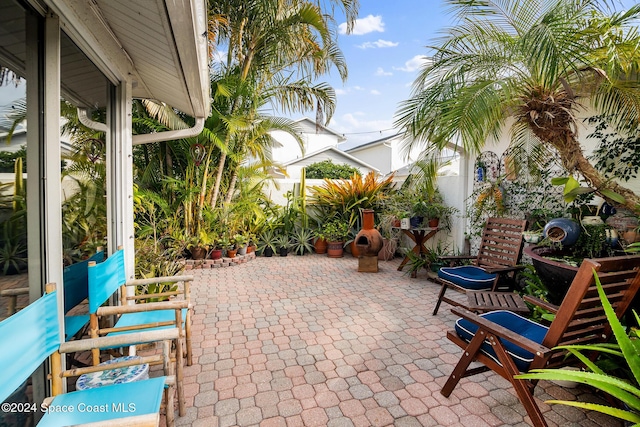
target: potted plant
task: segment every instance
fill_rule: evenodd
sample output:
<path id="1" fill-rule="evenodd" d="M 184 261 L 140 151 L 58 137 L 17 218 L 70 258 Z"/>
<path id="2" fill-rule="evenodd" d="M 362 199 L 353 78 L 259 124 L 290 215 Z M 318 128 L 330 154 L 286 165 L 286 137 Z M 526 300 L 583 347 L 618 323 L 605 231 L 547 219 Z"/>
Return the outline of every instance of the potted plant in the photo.
<path id="1" fill-rule="evenodd" d="M 241 233 L 237 233 L 239 234 L 235 234 L 233 238 L 235 242 L 237 250 L 238 255 L 245 255 L 247 251 L 247 248 L 248 238 L 245 234 Z"/>
<path id="2" fill-rule="evenodd" d="M 272 257 L 277 248 L 277 242 L 275 233 L 270 229 L 264 229 L 259 235 L 257 249 L 263 256 L 268 257 Z"/>
<path id="3" fill-rule="evenodd" d="M 303 255 L 312 252 L 314 247 L 311 242 L 312 242 L 314 234 L 311 230 L 301 227 L 295 227 L 291 241 L 291 248 L 295 254 L 299 255 Z"/>
<path id="4" fill-rule="evenodd" d="M 317 229 L 313 232 L 315 240 L 314 243 L 314 251 L 318 254 L 326 254 L 327 250 L 327 241 L 321 227 Z"/>
<path id="5" fill-rule="evenodd" d="M 291 241 L 289 237 L 286 233 L 281 233 L 283 234 L 278 235 L 276 239 L 276 247 L 278 248 L 278 252 L 280 256 L 286 257 L 291 244 Z"/>
<path id="6" fill-rule="evenodd" d="M 338 258 L 343 256 L 344 247 L 344 243 L 349 234 L 349 226 L 342 220 L 336 218 L 324 224 L 322 228 L 322 231 L 328 243 L 327 252 L 328 256 L 334 258 Z"/>
<path id="7" fill-rule="evenodd" d="M 202 229 L 197 236 L 190 237 L 187 247 L 191 254 L 193 260 L 200 260 L 204 259 L 207 255 L 210 246 L 213 242 L 213 236 Z"/>

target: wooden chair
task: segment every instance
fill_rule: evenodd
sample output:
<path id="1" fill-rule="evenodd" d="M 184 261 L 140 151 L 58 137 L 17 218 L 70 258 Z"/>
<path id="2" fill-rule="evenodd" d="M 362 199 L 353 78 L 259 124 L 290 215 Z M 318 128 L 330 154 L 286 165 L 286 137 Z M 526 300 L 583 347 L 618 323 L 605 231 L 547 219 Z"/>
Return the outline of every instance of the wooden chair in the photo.
<path id="1" fill-rule="evenodd" d="M 50 358 L 52 397 L 45 399 L 44 406 L 51 409 L 45 413 L 37 426 L 48 427 L 66 425 L 158 426 L 160 417 L 159 413 L 164 394 L 167 426 L 173 426 L 175 418 L 174 412 L 175 378 L 169 358 L 170 341 L 179 338 L 179 330 L 174 328 L 113 337 L 107 337 L 61 343 L 55 286 L 47 285 L 47 294 L 14 315 L 0 323 L 0 338 L 3 350 L 0 354 L 0 364 L 8 373 L 0 384 L 0 402 L 4 400 L 20 387 L 43 362 Z M 66 370 L 61 368 L 62 353 L 84 351 L 97 347 L 132 344 L 138 342 L 154 342 L 163 341 L 163 353 L 119 364 Z M 158 361 L 164 364 L 166 376 L 67 393 L 63 393 L 63 381 L 67 378 L 91 372 L 97 372 L 114 368 Z M 105 408 L 105 410 L 90 411 L 86 408 Z"/>
<path id="2" fill-rule="evenodd" d="M 442 302 L 455 306 L 459 306 L 463 304 L 444 296 L 448 288 L 461 292 L 487 290 L 495 291 L 505 275 L 512 274 L 523 267 L 518 265 L 522 253 L 523 241 L 522 233 L 526 227 L 527 221 L 505 218 L 489 218 L 484 229 L 478 255 L 474 257 L 470 256 L 445 256 L 440 259 L 445 262 L 449 262 L 451 266 L 439 268 L 438 277 L 431 279 L 442 286 L 432 315 L 436 315 Z M 455 263 L 474 258 L 472 265 L 454 267 Z"/>
<path id="3" fill-rule="evenodd" d="M 478 315 L 458 307 L 451 311 L 462 317 L 456 321 L 455 330 L 449 331 L 447 337 L 465 351 L 441 391 L 444 396 L 449 396 L 461 378 L 489 370 L 493 371 L 510 381 L 529 416 L 533 425 L 537 427 L 547 425 L 542 414 L 532 394 L 537 383 L 521 379 L 515 379 L 514 375 L 533 369 L 579 364 L 576 359 L 568 357 L 565 351 L 552 349 L 560 345 L 597 343 L 607 341 L 612 334 L 602 307 L 595 284 L 594 270 L 598 276 L 609 299 L 619 319 L 627 311 L 640 287 L 640 255 L 584 260 L 561 305 L 556 307 L 533 298 L 527 298 L 532 303 L 540 302 L 543 307 L 551 310 L 556 316 L 548 328 L 509 311 L 496 311 Z M 482 363 L 481 367 L 469 369 L 469 365 L 474 361 Z"/>
<path id="4" fill-rule="evenodd" d="M 191 340 L 190 291 L 189 282 L 193 280 L 193 276 L 183 276 L 161 277 L 127 281 L 125 276 L 124 261 L 124 252 L 121 248 L 101 264 L 89 263 L 88 276 L 90 327 L 90 337 L 115 336 L 143 331 L 149 331 L 177 327 L 181 336 L 175 341 L 176 355 L 176 369 L 179 412 L 182 417 L 186 412 L 182 382 L 183 378 L 183 353 L 187 354 L 187 364 L 191 364 Z M 183 281 L 183 289 L 172 291 L 128 295 L 128 288 L 152 284 L 176 284 Z M 103 306 L 111 297 L 117 295 L 119 291 L 121 306 Z M 95 347 L 92 351 L 93 364 L 97 366 L 100 362 L 100 350 Z M 115 319 L 110 327 L 100 327 L 100 318 Z M 129 301 L 144 300 L 155 301 L 130 305 Z M 168 299 L 182 294 L 183 299 Z"/>

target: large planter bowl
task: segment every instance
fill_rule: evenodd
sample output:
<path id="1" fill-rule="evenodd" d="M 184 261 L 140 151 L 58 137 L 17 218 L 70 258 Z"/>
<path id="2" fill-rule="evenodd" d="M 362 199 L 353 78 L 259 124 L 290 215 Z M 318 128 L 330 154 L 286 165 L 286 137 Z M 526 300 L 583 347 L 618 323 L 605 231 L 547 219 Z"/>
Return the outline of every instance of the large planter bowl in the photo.
<path id="1" fill-rule="evenodd" d="M 550 302 L 557 305 L 561 303 L 578 271 L 578 267 L 574 267 L 564 263 L 551 260 L 544 256 L 549 256 L 558 257 L 566 254 L 561 251 L 555 250 L 551 248 L 542 246 L 527 246 L 524 251 L 532 260 L 535 269 L 542 282 L 548 290 L 548 297 Z"/>

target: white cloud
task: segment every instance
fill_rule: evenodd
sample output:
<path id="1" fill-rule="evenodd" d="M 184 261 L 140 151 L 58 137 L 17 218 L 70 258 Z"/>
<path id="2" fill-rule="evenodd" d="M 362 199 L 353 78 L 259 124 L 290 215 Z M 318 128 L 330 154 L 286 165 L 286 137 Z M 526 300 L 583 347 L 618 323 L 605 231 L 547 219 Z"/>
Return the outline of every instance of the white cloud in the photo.
<path id="1" fill-rule="evenodd" d="M 338 88 L 336 88 L 335 91 L 336 95 L 343 95 L 347 93 L 347 90 Z"/>
<path id="2" fill-rule="evenodd" d="M 409 72 L 413 72 L 421 68 L 428 60 L 427 56 L 421 55 L 416 55 L 411 59 L 405 62 L 404 67 L 393 67 L 393 69 L 401 71 Z"/>
<path id="3" fill-rule="evenodd" d="M 369 92 L 373 95 L 382 95 L 380 94 L 382 93 L 377 90 L 374 89 Z"/>
<path id="4" fill-rule="evenodd" d="M 382 67 L 378 67 L 374 75 L 377 76 L 390 76 L 394 74 L 391 72 L 385 71 Z"/>
<path id="5" fill-rule="evenodd" d="M 398 46 L 399 42 L 393 42 L 385 40 L 379 39 L 377 41 L 373 42 L 366 42 L 360 45 L 355 46 L 362 49 L 377 48 L 385 48 Z"/>
<path id="6" fill-rule="evenodd" d="M 355 21 L 354 26 L 350 34 L 357 35 L 362 35 L 373 32 L 384 32 L 384 24 L 382 21 L 382 16 L 380 15 L 372 16 L 374 15 L 369 15 L 364 18 L 360 18 Z M 338 28 L 340 34 L 347 34 L 347 23 L 341 23 Z"/>

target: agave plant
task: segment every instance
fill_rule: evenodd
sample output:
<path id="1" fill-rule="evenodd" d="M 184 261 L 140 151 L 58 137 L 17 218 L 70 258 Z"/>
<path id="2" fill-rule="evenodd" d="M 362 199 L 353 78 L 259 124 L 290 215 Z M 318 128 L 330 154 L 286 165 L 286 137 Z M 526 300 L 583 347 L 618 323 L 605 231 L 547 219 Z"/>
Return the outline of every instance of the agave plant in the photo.
<path id="1" fill-rule="evenodd" d="M 557 369 L 539 369 L 533 370 L 526 374 L 515 376 L 519 379 L 544 380 L 560 380 L 571 381 L 589 385 L 607 393 L 626 405 L 626 410 L 599 404 L 575 401 L 551 400 L 545 402 L 551 404 L 561 404 L 599 412 L 639 425 L 640 421 L 640 357 L 640 341 L 630 338 L 615 314 L 614 310 L 605 295 L 599 277 L 595 275 L 596 284 L 606 315 L 615 337 L 616 343 L 559 346 L 558 349 L 565 349 L 580 360 L 588 371 L 572 371 Z M 595 351 L 610 355 L 621 360 L 631 374 L 629 379 L 622 379 L 607 373 L 589 358 L 588 354 Z M 640 324 L 640 319 L 634 310 L 635 320 Z"/>

